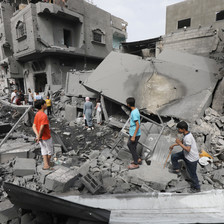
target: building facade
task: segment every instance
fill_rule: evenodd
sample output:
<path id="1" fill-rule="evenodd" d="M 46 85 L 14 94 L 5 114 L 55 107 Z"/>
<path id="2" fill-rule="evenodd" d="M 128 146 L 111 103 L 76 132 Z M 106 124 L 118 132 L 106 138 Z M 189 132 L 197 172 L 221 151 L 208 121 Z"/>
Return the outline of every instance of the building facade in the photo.
<path id="1" fill-rule="evenodd" d="M 169 49 L 186 52 L 197 55 L 208 56 L 215 52 L 223 52 L 224 48 L 224 34 L 223 30 L 224 26 L 224 0 L 187 0 L 182 2 L 168 6 L 166 14 L 166 35 L 162 36 L 156 47 L 156 56 L 164 49 Z"/>
<path id="2" fill-rule="evenodd" d="M 36 91 L 44 91 L 47 84 L 53 92 L 65 86 L 67 72 L 74 70 L 80 71 L 85 70 L 90 70 L 96 68 L 107 55 L 113 50 L 117 50 L 122 42 L 126 40 L 127 36 L 126 28 L 127 24 L 124 20 L 120 19 L 101 9 L 83 0 L 68 0 L 65 5 L 61 5 L 61 1 L 57 0 L 52 3 L 39 2 L 27 4 L 19 4 L 15 9 L 15 5 L 8 3 L 1 3 L 0 46 L 1 44 L 0 57 L 0 61 L 3 75 L 9 80 L 14 79 L 18 87 L 27 91 L 28 87 Z"/>
<path id="3" fill-rule="evenodd" d="M 224 15 L 224 0 L 187 0 L 182 2 L 168 6 L 166 12 L 166 34 L 174 32 L 185 29 L 196 29 L 202 27 L 208 27 L 212 26 L 216 28 L 223 27 Z"/>

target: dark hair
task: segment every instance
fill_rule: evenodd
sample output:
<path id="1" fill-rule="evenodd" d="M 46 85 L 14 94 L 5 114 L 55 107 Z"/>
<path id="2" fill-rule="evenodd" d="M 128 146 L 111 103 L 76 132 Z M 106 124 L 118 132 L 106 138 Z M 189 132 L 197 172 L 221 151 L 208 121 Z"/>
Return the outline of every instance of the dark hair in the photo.
<path id="1" fill-rule="evenodd" d="M 188 124 L 184 121 L 182 121 L 177 124 L 177 128 L 182 129 L 186 129 L 184 130 L 188 131 Z"/>
<path id="2" fill-rule="evenodd" d="M 126 99 L 126 102 L 129 106 L 134 107 L 135 107 L 135 98 L 131 97 L 130 97 Z"/>
<path id="3" fill-rule="evenodd" d="M 41 99 L 36 101 L 35 102 L 35 108 L 39 110 L 43 107 L 41 106 L 44 105 L 46 103 L 45 100 Z"/>

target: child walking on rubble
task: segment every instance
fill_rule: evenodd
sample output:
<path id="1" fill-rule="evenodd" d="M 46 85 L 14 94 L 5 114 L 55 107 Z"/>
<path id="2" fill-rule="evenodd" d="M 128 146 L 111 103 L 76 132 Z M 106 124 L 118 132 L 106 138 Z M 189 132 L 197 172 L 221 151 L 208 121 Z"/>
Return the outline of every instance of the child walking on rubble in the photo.
<path id="1" fill-rule="evenodd" d="M 184 160 L 188 172 L 190 176 L 192 181 L 192 185 L 190 191 L 192 193 L 200 192 L 200 187 L 199 182 L 196 171 L 197 169 L 197 165 L 199 158 L 199 154 L 195 139 L 194 138 L 192 134 L 188 131 L 188 126 L 186 122 L 184 121 L 180 121 L 177 125 L 178 132 L 184 135 L 182 142 L 179 138 L 176 139 L 176 143 L 170 146 L 170 151 L 171 149 L 172 151 L 175 146 L 181 146 L 183 150 L 180 152 L 173 154 L 172 153 L 171 159 L 173 167 L 173 168 L 172 172 L 177 174 L 181 172 L 180 171 L 178 160 Z"/>
<path id="2" fill-rule="evenodd" d="M 49 126 L 49 121 L 47 116 L 44 111 L 48 108 L 47 107 L 46 103 L 42 98 L 41 100 L 37 100 L 35 103 L 35 108 L 39 109 L 35 117 L 33 125 L 33 130 L 36 135 L 36 142 L 40 144 L 41 149 L 41 153 L 43 157 L 44 165 L 42 169 L 45 170 L 49 170 L 54 169 L 50 167 L 50 161 L 51 157 L 53 154 L 53 146 L 52 142 L 51 133 Z"/>
<path id="3" fill-rule="evenodd" d="M 134 161 L 128 166 L 128 170 L 129 168 L 130 170 L 139 168 L 139 165 L 143 164 L 141 159 L 138 155 L 136 149 L 137 145 L 141 135 L 140 124 L 140 115 L 139 111 L 135 106 L 135 99 L 132 97 L 131 97 L 126 100 L 127 105 L 131 110 L 130 121 L 129 138 L 128 143 L 127 145 L 132 155 Z"/>

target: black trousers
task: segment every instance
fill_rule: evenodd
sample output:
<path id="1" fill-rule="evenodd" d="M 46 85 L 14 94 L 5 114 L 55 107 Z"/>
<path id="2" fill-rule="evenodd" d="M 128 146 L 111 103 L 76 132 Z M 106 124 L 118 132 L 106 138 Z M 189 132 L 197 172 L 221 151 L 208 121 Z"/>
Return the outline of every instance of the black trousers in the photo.
<path id="1" fill-rule="evenodd" d="M 47 109 L 47 115 L 51 115 L 52 113 L 51 106 L 48 106 Z"/>
<path id="2" fill-rule="evenodd" d="M 139 165 L 138 164 L 139 155 L 138 155 L 136 150 L 138 142 L 140 138 L 140 136 L 136 136 L 135 139 L 135 140 L 133 143 L 131 140 L 132 135 L 131 137 L 130 135 L 127 145 L 132 155 L 134 162 L 135 165 Z"/>

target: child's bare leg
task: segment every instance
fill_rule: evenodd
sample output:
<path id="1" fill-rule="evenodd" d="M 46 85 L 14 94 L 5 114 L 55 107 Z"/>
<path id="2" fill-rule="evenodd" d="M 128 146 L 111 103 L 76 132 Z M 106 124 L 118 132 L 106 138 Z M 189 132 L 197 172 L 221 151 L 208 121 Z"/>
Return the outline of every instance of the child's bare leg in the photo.
<path id="1" fill-rule="evenodd" d="M 51 155 L 49 155 L 47 156 L 49 167 L 50 165 Z"/>
<path id="2" fill-rule="evenodd" d="M 49 164 L 48 160 L 49 161 L 48 159 L 48 155 L 43 155 L 43 157 L 44 167 L 42 168 L 47 169 L 50 167 Z"/>

